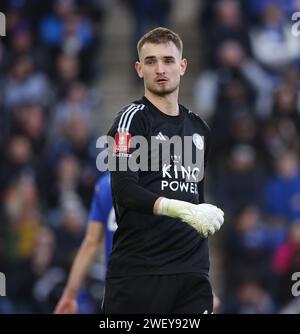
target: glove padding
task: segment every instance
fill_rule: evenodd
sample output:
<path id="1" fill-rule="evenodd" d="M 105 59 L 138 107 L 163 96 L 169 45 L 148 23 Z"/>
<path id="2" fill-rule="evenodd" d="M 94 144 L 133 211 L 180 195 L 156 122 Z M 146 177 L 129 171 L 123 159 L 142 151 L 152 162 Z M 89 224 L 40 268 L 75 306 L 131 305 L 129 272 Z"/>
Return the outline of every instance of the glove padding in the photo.
<path id="1" fill-rule="evenodd" d="M 158 209 L 158 214 L 180 219 L 182 221 L 188 224 L 196 230 L 200 234 L 205 237 L 212 235 L 219 230 L 222 225 L 224 221 L 224 212 L 216 206 L 209 204 L 192 204 L 184 201 L 162 198 L 159 204 Z"/>

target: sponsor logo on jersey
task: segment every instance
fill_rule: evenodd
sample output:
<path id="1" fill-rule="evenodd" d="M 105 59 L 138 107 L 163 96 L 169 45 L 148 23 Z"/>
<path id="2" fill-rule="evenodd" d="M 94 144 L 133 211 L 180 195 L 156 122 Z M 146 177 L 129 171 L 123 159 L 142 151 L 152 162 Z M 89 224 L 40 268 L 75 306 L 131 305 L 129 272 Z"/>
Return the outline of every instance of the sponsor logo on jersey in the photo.
<path id="1" fill-rule="evenodd" d="M 126 153 L 128 153 L 130 149 L 130 141 L 132 136 L 130 133 L 124 132 L 117 132 L 115 136 L 114 146 L 113 151 L 115 153 L 121 152 Z"/>
<path id="2" fill-rule="evenodd" d="M 203 150 L 204 144 L 203 140 L 201 136 L 199 134 L 195 133 L 194 135 L 193 133 L 193 142 L 195 145 L 199 150 Z"/>

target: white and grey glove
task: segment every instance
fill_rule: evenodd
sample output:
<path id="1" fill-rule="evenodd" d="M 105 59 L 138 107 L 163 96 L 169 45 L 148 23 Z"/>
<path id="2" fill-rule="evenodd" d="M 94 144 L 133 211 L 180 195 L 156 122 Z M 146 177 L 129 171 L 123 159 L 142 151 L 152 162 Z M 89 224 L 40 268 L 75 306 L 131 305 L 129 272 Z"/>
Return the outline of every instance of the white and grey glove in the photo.
<path id="1" fill-rule="evenodd" d="M 200 234 L 205 237 L 212 235 L 219 230 L 222 225 L 224 221 L 224 212 L 216 206 L 209 204 L 192 204 L 184 201 L 162 198 L 159 203 L 157 211 L 157 215 L 163 215 L 175 218 L 177 218 L 193 227 Z"/>

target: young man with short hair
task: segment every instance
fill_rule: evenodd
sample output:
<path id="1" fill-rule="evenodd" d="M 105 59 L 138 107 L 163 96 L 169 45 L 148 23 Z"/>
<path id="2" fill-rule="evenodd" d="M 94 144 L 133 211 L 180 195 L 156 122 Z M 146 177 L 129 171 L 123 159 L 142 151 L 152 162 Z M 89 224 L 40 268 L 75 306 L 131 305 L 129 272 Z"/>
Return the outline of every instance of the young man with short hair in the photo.
<path id="1" fill-rule="evenodd" d="M 188 61 L 182 57 L 183 44 L 179 36 L 171 30 L 164 28 L 156 28 L 143 36 L 137 46 L 139 58 L 135 65 L 138 76 L 143 79 L 145 92 L 143 97 L 127 106 L 118 114 L 108 134 L 113 140 L 113 146 L 110 150 L 110 157 L 116 161 L 115 168 L 111 168 L 111 181 L 113 201 L 118 228 L 114 236 L 113 249 L 109 260 L 104 301 L 104 314 L 136 313 L 192 314 L 211 313 L 213 305 L 212 289 L 208 277 L 209 265 L 208 242 L 207 237 L 219 230 L 224 220 L 223 211 L 213 205 L 204 203 L 203 177 L 209 146 L 209 128 L 202 119 L 178 103 L 180 79 L 185 73 Z M 147 161 L 138 169 L 130 168 L 135 160 L 138 147 L 133 147 L 134 137 L 145 138 L 147 145 L 141 148 L 142 157 L 135 161 Z M 157 163 L 157 168 L 152 168 L 152 161 Z M 167 150 L 162 147 L 171 142 Z M 195 157 L 198 164 L 192 165 Z M 127 166 L 125 170 L 119 167 L 123 165 Z"/>

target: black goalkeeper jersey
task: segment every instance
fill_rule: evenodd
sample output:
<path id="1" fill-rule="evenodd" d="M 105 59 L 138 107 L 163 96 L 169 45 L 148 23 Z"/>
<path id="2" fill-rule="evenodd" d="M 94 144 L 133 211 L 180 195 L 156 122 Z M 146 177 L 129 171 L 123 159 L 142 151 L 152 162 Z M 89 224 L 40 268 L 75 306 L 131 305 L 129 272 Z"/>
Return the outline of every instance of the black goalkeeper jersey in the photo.
<path id="1" fill-rule="evenodd" d="M 118 114 L 108 134 L 114 138 L 114 156 L 118 159 L 130 160 L 135 149 L 127 147 L 134 136 L 144 136 L 149 145 L 148 156 L 149 161 L 155 158 L 158 162 L 159 170 L 149 171 L 140 170 L 136 171 L 111 171 L 111 182 L 114 207 L 118 226 L 113 239 L 113 247 L 108 266 L 107 277 L 135 275 L 170 274 L 192 272 L 202 273 L 208 275 L 209 266 L 208 247 L 207 239 L 203 238 L 189 225 L 176 219 L 163 216 L 157 216 L 153 214 L 153 205 L 159 196 L 186 201 L 195 204 L 204 203 L 203 184 L 203 179 L 195 183 L 191 177 L 193 170 L 184 165 L 184 156 L 185 152 L 199 149 L 203 149 L 204 159 L 197 170 L 203 169 L 206 162 L 209 145 L 209 129 L 206 123 L 197 115 L 179 104 L 179 116 L 170 116 L 162 112 L 151 103 L 147 98 L 143 98 L 127 106 Z M 164 156 L 152 151 L 150 144 L 152 140 L 163 143 L 174 136 L 179 136 L 183 140 L 186 135 L 193 139 L 189 147 L 183 147 L 182 155 L 174 154 L 174 150 L 170 149 L 169 164 L 164 163 Z"/>

